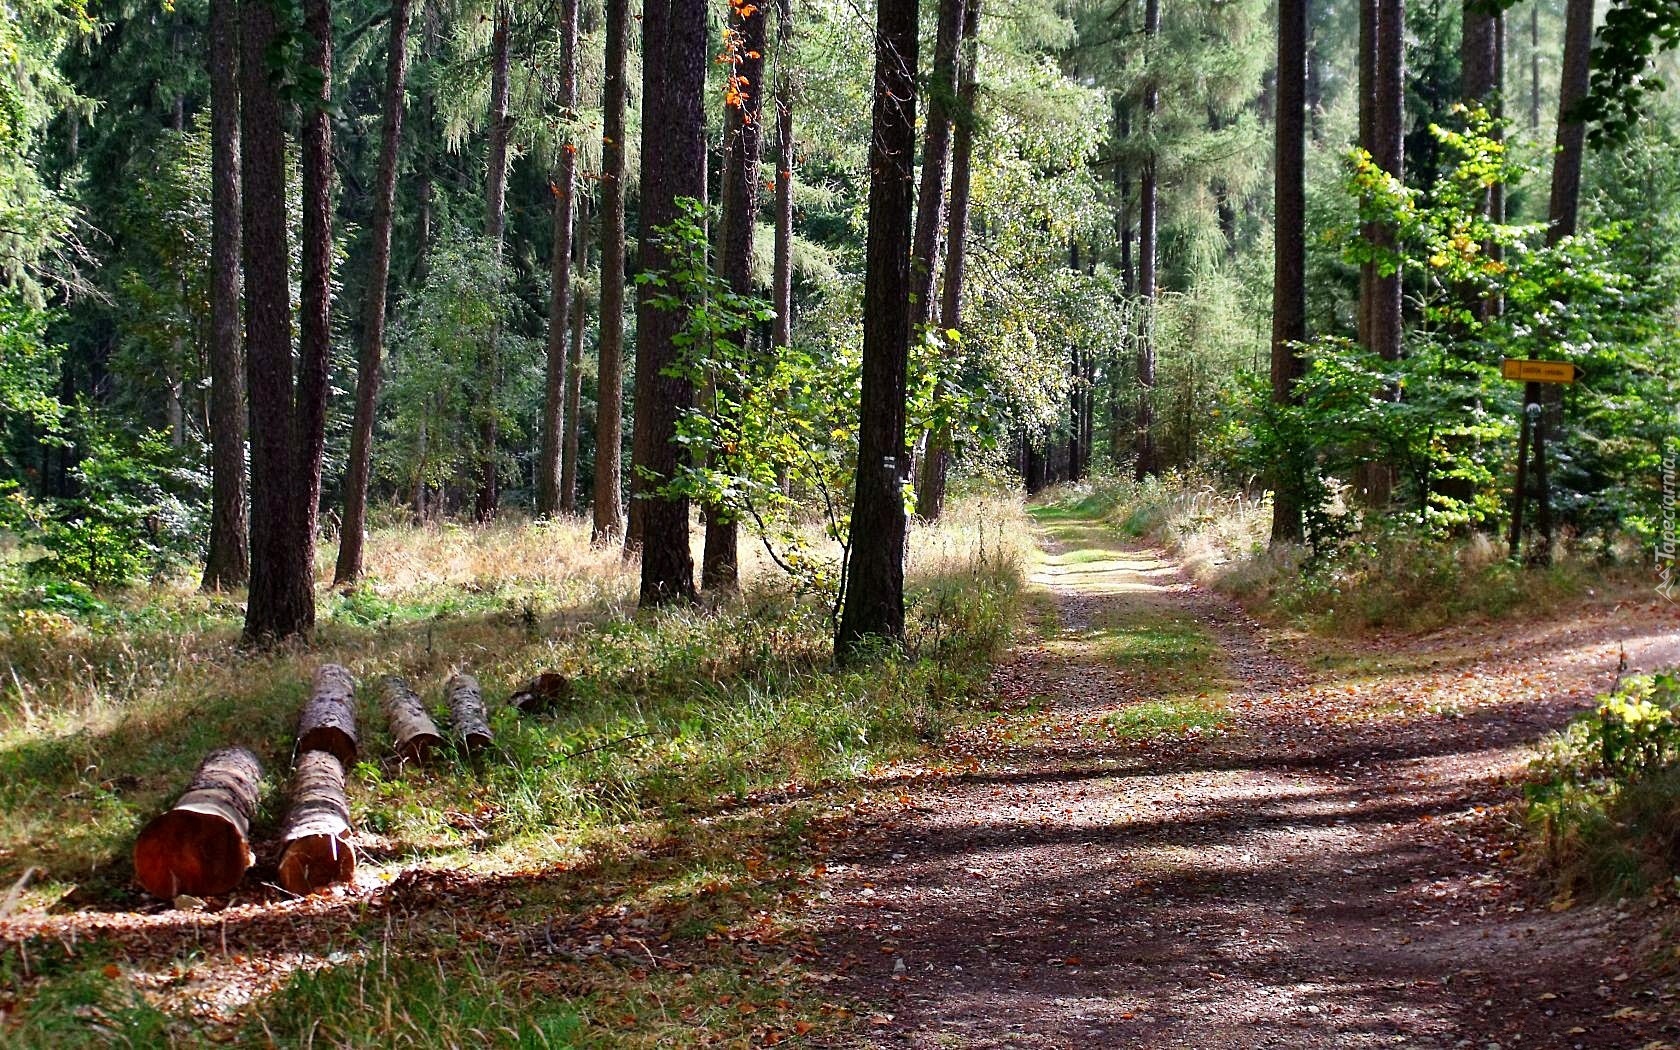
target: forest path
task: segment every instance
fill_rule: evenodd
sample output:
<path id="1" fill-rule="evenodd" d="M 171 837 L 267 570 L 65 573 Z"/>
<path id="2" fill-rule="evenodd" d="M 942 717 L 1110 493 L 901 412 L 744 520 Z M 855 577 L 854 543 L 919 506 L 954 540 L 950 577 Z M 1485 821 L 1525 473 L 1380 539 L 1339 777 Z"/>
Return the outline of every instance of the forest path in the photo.
<path id="1" fill-rule="evenodd" d="M 905 778 L 899 806 L 832 859 L 833 895 L 818 912 L 830 979 L 863 1009 L 859 1032 L 838 1045 L 945 1047 L 1680 1047 L 1680 999 L 1637 976 L 1664 949 L 1649 916 L 1593 907 L 1553 910 L 1517 855 L 1509 805 L 1530 744 L 1603 690 L 1623 644 L 1635 666 L 1675 659 L 1674 620 L 1659 605 L 1645 618 L 1615 608 L 1522 627 L 1470 630 L 1365 644 L 1340 654 L 1266 633 L 1234 604 L 1191 583 L 1163 553 L 1129 546 L 1103 524 L 1040 510 L 1042 551 L 1032 579 L 1041 627 L 998 671 L 998 694 L 1024 706 L 950 742 L 948 766 Z"/>

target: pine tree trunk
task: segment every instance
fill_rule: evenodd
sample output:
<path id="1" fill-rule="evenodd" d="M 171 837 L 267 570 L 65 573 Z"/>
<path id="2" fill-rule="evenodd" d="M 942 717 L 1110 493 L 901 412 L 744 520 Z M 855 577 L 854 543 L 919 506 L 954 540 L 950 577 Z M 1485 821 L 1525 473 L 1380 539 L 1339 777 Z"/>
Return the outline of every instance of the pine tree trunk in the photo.
<path id="1" fill-rule="evenodd" d="M 212 512 L 203 587 L 208 590 L 231 589 L 246 584 L 249 570 L 246 505 L 246 414 L 243 343 L 240 328 L 241 274 L 240 270 L 241 232 L 238 0 L 212 0 L 209 9 L 212 166 L 210 421 L 212 473 Z"/>
<path id="2" fill-rule="evenodd" d="M 508 0 L 498 0 L 493 31 L 486 194 L 486 239 L 490 245 L 499 281 L 503 249 L 507 155 L 507 143 L 511 122 L 509 114 L 509 43 L 511 14 Z M 499 503 L 498 451 L 499 419 L 497 404 L 500 396 L 501 370 L 498 333 L 493 332 L 481 368 L 482 395 L 479 407 L 480 479 L 475 504 L 475 516 L 481 523 L 494 519 Z"/>
<path id="3" fill-rule="evenodd" d="M 1144 158 L 1140 179 L 1138 277 L 1140 308 L 1137 363 L 1139 384 L 1135 476 L 1139 480 L 1156 474 L 1158 467 L 1153 420 L 1153 399 L 1156 359 L 1154 336 L 1154 316 L 1157 287 L 1157 265 L 1158 193 L 1156 159 L 1152 153 Z M 1144 116 L 1146 128 L 1152 131 L 1159 104 L 1159 87 L 1152 70 L 1144 94 Z M 1145 35 L 1152 40 L 1160 35 L 1160 0 L 1145 0 Z"/>
<path id="4" fill-rule="evenodd" d="M 972 165 L 976 118 L 978 35 L 981 0 L 966 0 L 963 23 L 962 54 L 951 161 L 951 188 L 947 231 L 948 240 L 939 319 L 940 328 L 961 331 L 961 313 L 967 257 L 968 224 L 972 198 Z M 917 514 L 925 520 L 935 520 L 943 514 L 952 452 L 952 435 L 947 424 L 930 436 L 918 483 Z"/>
<path id="5" fill-rule="evenodd" d="M 581 295 L 573 294 L 571 305 L 571 331 L 565 395 L 564 418 L 565 422 L 561 453 L 560 512 L 575 515 L 577 508 L 581 414 L 582 356 L 587 316 L 587 304 Z M 585 203 L 580 201 L 574 226 L 575 265 L 580 279 L 589 269 L 588 210 Z"/>
<path id="6" fill-rule="evenodd" d="M 241 120 L 242 256 L 246 290 L 245 303 L 246 377 L 250 409 L 250 579 L 244 633 L 248 643 L 265 644 L 308 631 L 313 619 L 313 592 L 306 564 L 297 557 L 295 504 L 304 487 L 296 476 L 298 466 L 292 340 L 283 121 L 278 91 L 268 72 L 267 58 L 277 33 L 274 9 L 267 3 L 248 2 L 241 5 Z"/>
<path id="7" fill-rule="evenodd" d="M 932 316 L 942 219 L 944 215 L 946 171 L 951 152 L 953 107 L 957 100 L 958 54 L 965 13 L 964 0 L 939 0 L 933 65 L 928 85 L 922 162 L 912 249 L 911 325 L 913 338 Z"/>
<path id="8" fill-rule="evenodd" d="M 1305 162 L 1308 0 L 1279 0 L 1279 33 L 1277 49 L 1277 106 L 1275 128 L 1275 195 L 1274 278 L 1271 346 L 1271 394 L 1273 403 L 1281 407 L 1296 402 L 1295 384 L 1304 371 L 1298 344 L 1306 338 L 1305 307 Z M 1297 473 L 1301 468 L 1294 455 L 1289 462 L 1279 464 L 1280 476 L 1273 480 L 1272 543 L 1297 543 L 1303 538 L 1302 508 Z"/>
<path id="9" fill-rule="evenodd" d="M 792 175 L 795 163 L 792 106 L 792 77 L 788 69 L 793 60 L 791 0 L 777 0 L 778 22 L 777 80 L 775 98 L 777 137 L 777 167 L 775 185 L 775 224 L 772 303 L 776 315 L 771 341 L 776 352 L 791 344 L 792 308 L 792 250 L 793 218 Z"/>
<path id="10" fill-rule="evenodd" d="M 333 229 L 331 94 L 332 72 L 332 0 L 304 0 L 304 44 L 320 88 L 302 106 L 301 154 L 302 208 L 300 231 L 302 258 L 298 387 L 295 400 L 297 448 L 296 489 L 292 499 L 293 569 L 309 596 L 309 624 L 313 625 L 313 568 L 325 445 L 325 423 L 330 392 Z"/>
<path id="11" fill-rule="evenodd" d="M 1548 243 L 1553 244 L 1576 233 L 1586 128 L 1576 113 L 1589 88 L 1594 24 L 1594 0 L 1568 0 L 1567 7 L 1555 155 L 1550 194 Z"/>
<path id="12" fill-rule="evenodd" d="M 1362 0 L 1360 89 L 1361 97 L 1361 143 L 1378 167 L 1397 176 L 1403 171 L 1404 31 L 1403 0 Z M 1402 329 L 1402 291 L 1400 273 L 1383 274 L 1375 261 L 1360 266 L 1359 343 L 1389 362 L 1400 358 Z M 1374 461 L 1361 466 L 1356 484 L 1366 505 L 1378 508 L 1386 506 L 1392 494 L 1394 465 Z M 1363 237 L 1382 250 L 1394 248 L 1394 230 L 1386 223 L 1370 222 L 1363 226 Z"/>
<path id="13" fill-rule="evenodd" d="M 537 469 L 537 515 L 551 517 L 562 509 L 562 449 L 567 422 L 565 411 L 568 361 L 567 328 L 573 307 L 571 256 L 573 247 L 576 147 L 569 139 L 563 144 L 552 186 L 553 208 L 551 256 L 551 286 L 540 454 Z M 561 40 L 560 44 L 561 82 L 557 101 L 566 120 L 572 118 L 577 104 L 577 78 L 578 0 L 560 0 Z"/>
<path id="14" fill-rule="evenodd" d="M 626 62 L 629 45 L 628 0 L 606 0 L 605 23 L 606 46 L 603 109 L 601 193 L 601 289 L 598 335 L 598 382 L 592 540 L 597 543 L 612 541 L 624 533 L 623 492 L 621 471 L 622 417 L 623 323 L 625 268 L 624 161 Z"/>
<path id="15" fill-rule="evenodd" d="M 647 0 L 643 20 L 643 116 L 642 121 L 640 267 L 645 274 L 667 271 L 671 264 L 655 233 L 676 219 L 678 200 L 704 201 L 706 148 L 702 100 L 707 54 L 707 16 L 704 0 Z M 637 477 L 642 563 L 640 601 L 645 606 L 696 600 L 689 536 L 689 507 L 687 498 L 655 494 L 675 473 L 681 452 L 676 442 L 677 419 L 694 401 L 691 381 L 664 373 L 677 361 L 679 351 L 673 340 L 686 322 L 679 311 L 663 310 L 653 304 L 654 291 L 643 285 L 638 293 L 638 350 L 633 437 L 633 474 Z"/>
<path id="16" fill-rule="evenodd" d="M 766 11 L 754 4 L 731 7 L 731 30 L 738 35 L 735 71 L 741 96 L 737 105 L 726 105 L 719 272 L 732 291 L 744 296 L 752 293 L 753 245 L 759 202 L 759 174 L 762 150 L 762 121 L 764 109 L 763 55 L 767 47 Z M 705 510 L 706 525 L 701 572 L 702 588 L 708 591 L 734 592 L 739 587 L 738 522 L 734 510 L 710 505 Z M 744 355 L 751 340 L 750 328 L 744 327 L 728 335 L 736 350 Z"/>
<path id="17" fill-rule="evenodd" d="M 1529 43 L 1530 47 L 1529 60 L 1530 87 L 1529 96 L 1529 123 L 1531 131 L 1538 134 L 1541 120 L 1541 100 L 1539 0 L 1533 0 L 1530 5 L 1529 32 Z"/>
<path id="18" fill-rule="evenodd" d="M 334 579 L 335 585 L 355 582 L 362 573 L 365 528 L 375 410 L 380 389 L 399 146 L 402 130 L 407 63 L 406 49 L 410 0 L 392 0 L 381 143 L 374 193 L 367 295 L 363 305 L 363 328 L 358 367 L 356 396 L 345 482 L 345 504 Z"/>
<path id="19" fill-rule="evenodd" d="M 891 646 L 902 645 L 904 633 L 903 591 L 906 523 L 901 485 L 908 451 L 905 445 L 905 408 L 910 330 L 910 234 L 915 191 L 914 172 L 916 88 L 918 48 L 918 0 L 881 0 L 878 4 L 867 220 L 862 377 L 856 487 L 850 529 L 849 560 L 835 653 L 842 660 L 863 654 L 873 639 Z"/>

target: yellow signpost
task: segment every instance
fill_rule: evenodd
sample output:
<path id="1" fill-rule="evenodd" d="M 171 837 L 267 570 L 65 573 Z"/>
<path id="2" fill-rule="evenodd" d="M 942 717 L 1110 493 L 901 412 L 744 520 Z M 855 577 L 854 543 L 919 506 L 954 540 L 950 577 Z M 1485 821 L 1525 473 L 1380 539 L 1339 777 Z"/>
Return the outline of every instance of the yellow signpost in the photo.
<path id="1" fill-rule="evenodd" d="M 1502 364 L 1502 374 L 1504 379 L 1527 382 L 1573 384 L 1576 378 L 1576 370 L 1574 365 L 1566 362 L 1514 359 L 1505 359 Z"/>

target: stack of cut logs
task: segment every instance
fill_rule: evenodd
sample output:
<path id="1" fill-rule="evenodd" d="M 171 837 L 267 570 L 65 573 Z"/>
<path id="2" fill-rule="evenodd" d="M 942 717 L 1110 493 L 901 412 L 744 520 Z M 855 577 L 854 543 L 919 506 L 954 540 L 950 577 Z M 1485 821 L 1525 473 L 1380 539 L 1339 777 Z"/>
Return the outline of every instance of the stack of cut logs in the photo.
<path id="1" fill-rule="evenodd" d="M 314 672 L 311 693 L 299 717 L 287 816 L 282 827 L 277 867 L 280 886 L 297 895 L 309 894 L 352 880 L 356 863 L 345 773 L 356 761 L 359 743 L 354 703 L 355 683 L 348 669 L 328 663 Z M 144 827 L 133 850 L 137 881 L 149 894 L 168 899 L 224 895 L 234 889 L 254 862 L 249 833 L 257 811 L 264 770 L 255 754 L 243 746 L 215 750 L 204 759 L 176 804 Z M 445 742 L 418 695 L 400 677 L 388 676 L 382 682 L 381 702 L 399 761 L 419 763 Z M 470 755 L 493 742 L 481 689 L 473 675 L 456 671 L 445 687 L 454 736 Z"/>

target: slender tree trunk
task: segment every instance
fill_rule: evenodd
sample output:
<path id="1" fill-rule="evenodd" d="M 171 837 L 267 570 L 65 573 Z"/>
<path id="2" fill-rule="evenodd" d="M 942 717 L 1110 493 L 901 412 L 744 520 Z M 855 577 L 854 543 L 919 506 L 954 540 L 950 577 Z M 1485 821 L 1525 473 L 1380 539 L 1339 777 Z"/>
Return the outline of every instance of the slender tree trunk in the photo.
<path id="1" fill-rule="evenodd" d="M 565 423 L 561 454 L 560 511 L 566 514 L 576 514 L 581 418 L 582 354 L 587 316 L 587 303 L 581 294 L 573 294 L 571 305 L 571 335 L 565 394 L 564 418 Z M 582 279 L 589 269 L 588 210 L 586 202 L 580 200 L 574 225 L 574 252 L 578 278 Z"/>
<path id="2" fill-rule="evenodd" d="M 1504 15 L 1502 10 L 1491 10 L 1483 0 L 1464 0 L 1462 17 L 1461 62 L 1462 101 L 1469 108 L 1483 107 L 1496 122 L 1503 116 L 1504 48 Z M 1484 218 L 1491 222 L 1501 222 L 1503 218 L 1503 185 L 1496 184 L 1485 188 L 1479 210 Z M 1500 302 L 1495 298 L 1477 295 L 1469 305 L 1475 316 L 1484 320 L 1497 314 Z M 1491 258 L 1498 258 L 1500 247 L 1491 240 L 1485 247 Z M 1502 128 L 1496 123 L 1492 133 L 1496 140 L 1503 137 Z"/>
<path id="3" fill-rule="evenodd" d="M 704 121 L 702 101 L 707 53 L 707 16 L 704 0 L 647 0 L 643 18 L 643 103 L 641 169 L 641 269 L 645 274 L 667 271 L 672 263 L 655 233 L 676 219 L 678 200 L 704 201 L 706 189 Z M 696 601 L 689 536 L 689 507 L 687 498 L 658 494 L 678 467 L 677 422 L 693 401 L 692 383 L 685 378 L 665 374 L 678 359 L 679 349 L 673 341 L 687 320 L 676 310 L 662 310 L 653 304 L 654 291 L 644 285 L 638 293 L 638 338 L 632 463 L 639 480 L 642 563 L 640 601 L 644 606 Z"/>
<path id="4" fill-rule="evenodd" d="M 936 38 L 931 75 L 928 82 L 923 154 L 912 247 L 911 325 L 913 335 L 932 318 L 941 226 L 945 208 L 945 183 L 952 142 L 952 114 L 958 91 L 958 52 L 964 19 L 965 0 L 938 0 Z"/>
<path id="5" fill-rule="evenodd" d="M 941 329 L 960 331 L 972 194 L 972 164 L 976 119 L 978 36 L 981 0 L 968 0 L 964 6 L 962 54 L 957 103 L 953 115 L 955 127 L 952 150 L 950 203 L 947 222 L 948 238 L 939 322 Z M 917 494 L 917 515 L 926 520 L 935 520 L 943 513 L 952 451 L 952 435 L 948 423 L 931 435 L 922 463 Z"/>
<path id="6" fill-rule="evenodd" d="M 1156 358 L 1154 336 L 1154 318 L 1157 289 L 1157 258 L 1158 196 L 1156 158 L 1152 153 L 1144 159 L 1140 181 L 1139 236 L 1139 289 L 1138 376 L 1139 386 L 1135 475 L 1138 481 L 1157 473 L 1158 467 L 1153 421 L 1153 400 Z M 1159 103 L 1159 89 L 1156 73 L 1151 69 L 1144 93 L 1144 117 L 1146 126 L 1152 130 Z M 1145 0 L 1145 36 L 1152 40 L 1160 35 L 1160 0 Z"/>
<path id="7" fill-rule="evenodd" d="M 863 654 L 873 639 L 892 646 L 902 644 L 904 629 L 903 591 L 906 523 L 902 487 L 908 450 L 905 446 L 905 407 L 910 330 L 910 234 L 915 191 L 914 170 L 916 87 L 918 48 L 918 0 L 879 0 L 877 14 L 867 228 L 862 377 L 857 475 L 851 522 L 849 560 L 836 643 L 836 657 L 843 660 Z"/>
<path id="8" fill-rule="evenodd" d="M 544 518 L 560 512 L 564 502 L 562 472 L 567 376 L 567 330 L 573 299 L 570 261 L 573 249 L 576 148 L 569 135 L 561 150 L 557 170 L 552 180 L 553 208 L 551 259 L 551 290 L 540 454 L 537 469 L 537 513 Z M 577 50 L 579 15 L 579 0 L 561 0 L 561 80 L 558 103 L 566 120 L 574 118 L 577 103 Z"/>
<path id="9" fill-rule="evenodd" d="M 1540 32 L 1539 23 L 1539 12 L 1541 0 L 1531 0 L 1529 22 L 1529 68 L 1530 80 L 1529 103 L 1529 123 L 1531 131 L 1538 134 L 1541 120 Z"/>
<path id="10" fill-rule="evenodd" d="M 792 302 L 793 171 L 795 164 L 792 105 L 793 85 L 791 73 L 793 25 L 790 0 L 777 0 L 778 24 L 777 75 L 775 94 L 775 109 L 777 132 L 777 168 L 775 186 L 775 226 L 772 301 L 776 316 L 772 334 L 772 344 L 777 353 L 791 344 Z"/>
<path id="11" fill-rule="evenodd" d="M 1591 56 L 1595 19 L 1594 0 L 1568 0 L 1559 99 L 1559 113 L 1548 217 L 1547 243 L 1553 245 L 1576 233 L 1586 129 L 1577 112 L 1590 86 Z M 1528 383 L 1524 403 L 1541 405 L 1530 426 L 1531 480 L 1537 505 L 1535 520 L 1539 530 L 1538 544 L 1529 552 L 1529 562 L 1548 565 L 1552 555 L 1552 524 L 1547 457 L 1547 431 L 1560 414 L 1561 402 L 1556 387 Z M 1513 557 L 1518 553 L 1521 537 L 1521 506 L 1525 494 L 1519 489 L 1513 528 Z"/>
<path id="12" fill-rule="evenodd" d="M 301 573 L 293 520 L 301 486 L 295 478 L 298 467 L 288 263 L 284 131 L 279 94 L 268 72 L 267 57 L 277 34 L 275 12 L 269 3 L 241 3 L 241 129 L 242 255 L 245 280 L 246 374 L 251 416 L 251 481 L 250 582 L 244 633 L 247 643 L 264 644 L 307 632 L 313 622 L 313 591 L 307 571 Z"/>
<path id="13" fill-rule="evenodd" d="M 601 189 L 601 232 L 602 246 L 600 311 L 598 331 L 598 390 L 592 538 L 597 544 L 614 540 L 624 533 L 623 496 L 621 473 L 622 417 L 623 317 L 625 282 L 624 160 L 626 61 L 629 45 L 628 0 L 606 0 Z"/>
<path id="14" fill-rule="evenodd" d="M 1559 102 L 1559 116 L 1550 196 L 1548 242 L 1554 244 L 1576 232 L 1586 129 L 1577 112 L 1590 84 L 1591 56 L 1595 15 L 1594 0 L 1568 0 Z"/>
<path id="15" fill-rule="evenodd" d="M 1305 340 L 1305 163 L 1308 0 L 1278 0 L 1277 109 L 1275 128 L 1275 199 L 1274 274 L 1271 355 L 1272 402 L 1281 408 L 1296 402 L 1295 384 L 1304 371 L 1298 344 Z M 1272 543 L 1298 543 L 1303 537 L 1301 494 L 1297 474 L 1302 468 L 1300 450 L 1291 449 L 1290 461 L 1278 464 L 1280 476 L 1273 481 Z"/>
<path id="16" fill-rule="evenodd" d="M 345 482 L 345 504 L 334 579 L 335 585 L 351 583 L 360 577 L 363 567 L 363 549 L 375 411 L 380 387 L 399 146 L 402 130 L 407 63 L 406 49 L 410 0 L 392 0 L 381 144 L 374 191 L 367 297 L 363 305 L 363 328 L 358 367 L 356 397 Z"/>
<path id="17" fill-rule="evenodd" d="M 1361 12 L 1361 143 L 1378 167 L 1397 176 L 1403 171 L 1404 101 L 1404 0 L 1363 0 Z M 1361 267 L 1359 335 L 1362 346 L 1389 361 L 1399 360 L 1401 351 L 1402 321 L 1402 286 L 1399 271 L 1385 275 L 1374 261 Z M 1382 507 L 1389 502 L 1393 484 L 1393 464 L 1369 462 L 1359 471 L 1358 487 L 1369 506 Z M 1387 223 L 1365 223 L 1364 237 L 1380 249 L 1393 250 L 1395 233 Z"/>
<path id="18" fill-rule="evenodd" d="M 750 3 L 731 8 L 731 31 L 738 35 L 735 74 L 738 80 L 739 101 L 725 108 L 721 249 L 718 265 L 721 276 L 735 294 L 748 295 L 752 290 L 753 244 L 757 213 L 762 140 L 764 53 L 767 47 L 766 11 Z M 701 574 L 703 590 L 731 592 L 738 588 L 738 523 L 734 509 L 709 505 L 705 510 L 706 525 Z M 751 331 L 744 327 L 728 335 L 739 351 L 746 351 Z"/>
<path id="19" fill-rule="evenodd" d="M 318 95 L 312 95 L 302 108 L 301 151 L 302 211 L 300 229 L 302 256 L 298 389 L 296 399 L 298 465 L 294 501 L 296 555 L 313 604 L 313 569 L 324 454 L 326 414 L 330 393 L 332 269 L 334 230 L 332 131 L 330 113 L 332 74 L 332 0 L 304 0 L 304 33 L 313 73 L 319 82 Z"/>
<path id="20" fill-rule="evenodd" d="M 238 0 L 212 0 L 209 11 L 212 157 L 212 191 L 210 405 L 212 480 L 212 513 L 203 587 L 209 591 L 243 586 L 248 578 L 245 454 L 246 416 L 243 343 L 240 328 L 241 275 L 240 270 L 241 234 Z"/>
<path id="21" fill-rule="evenodd" d="M 511 127 L 509 112 L 509 72 L 510 0 L 497 0 L 493 33 L 486 194 L 486 239 L 490 244 L 499 282 L 503 247 L 508 134 Z M 480 407 L 480 482 L 475 504 L 475 517 L 482 523 L 495 517 L 499 502 L 498 453 L 501 368 L 498 333 L 492 333 L 482 369 L 483 392 Z"/>

